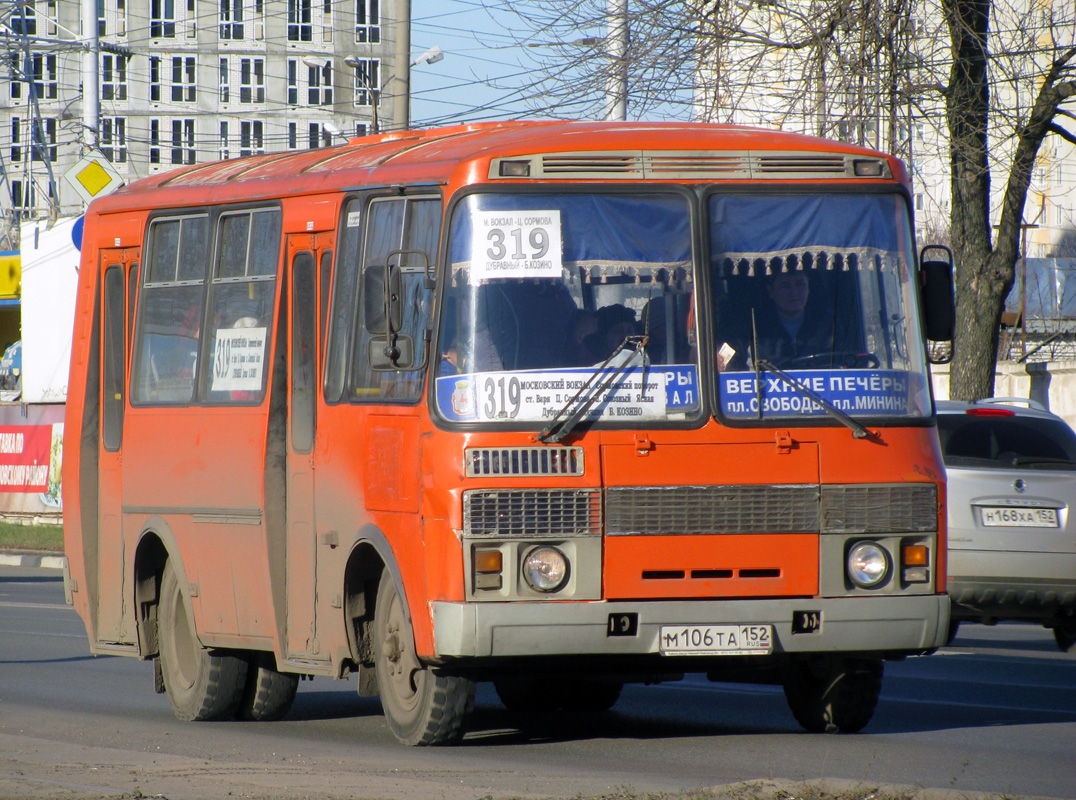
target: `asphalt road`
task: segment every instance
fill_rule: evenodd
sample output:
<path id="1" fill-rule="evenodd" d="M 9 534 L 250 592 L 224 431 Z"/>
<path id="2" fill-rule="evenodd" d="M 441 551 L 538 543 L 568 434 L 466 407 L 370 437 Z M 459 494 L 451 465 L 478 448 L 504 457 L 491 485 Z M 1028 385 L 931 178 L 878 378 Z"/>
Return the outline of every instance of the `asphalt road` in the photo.
<path id="1" fill-rule="evenodd" d="M 289 717 L 277 723 L 182 723 L 173 718 L 165 696 L 153 694 L 151 665 L 128 658 L 90 656 L 81 620 L 63 602 L 62 579 L 56 570 L 0 566 L 0 798 L 84 798 L 160 796 L 175 800 L 241 797 L 294 799 L 306 797 L 463 800 L 467 798 L 561 798 L 671 791 L 760 779 L 841 779 L 865 785 L 898 784 L 949 790 L 954 800 L 974 791 L 998 796 L 1076 798 L 1076 654 L 1060 653 L 1048 631 L 1028 625 L 965 626 L 952 646 L 933 656 L 887 665 L 883 695 L 872 723 L 859 735 L 804 734 L 793 720 L 779 688 L 712 684 L 699 677 L 654 687 L 629 686 L 612 713 L 512 715 L 502 708 L 490 686 L 481 685 L 472 729 L 460 747 L 425 749 L 397 746 L 384 723 L 377 700 L 357 697 L 353 681 L 304 681 Z"/>

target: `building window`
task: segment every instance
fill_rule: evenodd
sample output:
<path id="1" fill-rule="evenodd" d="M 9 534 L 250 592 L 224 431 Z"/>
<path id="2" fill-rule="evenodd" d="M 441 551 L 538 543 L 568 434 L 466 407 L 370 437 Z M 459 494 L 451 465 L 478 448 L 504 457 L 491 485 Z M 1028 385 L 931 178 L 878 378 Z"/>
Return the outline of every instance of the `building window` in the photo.
<path id="1" fill-rule="evenodd" d="M 242 58 L 240 62 L 240 103 L 264 103 L 264 58 Z"/>
<path id="2" fill-rule="evenodd" d="M 240 122 L 240 157 L 264 153 L 263 121 L 251 121 L 245 120 Z"/>
<path id="3" fill-rule="evenodd" d="M 127 100 L 127 58 L 123 56 L 104 53 L 101 56 L 101 98 L 104 100 L 123 101 Z"/>
<path id="4" fill-rule="evenodd" d="M 321 146 L 322 128 L 320 123 L 308 123 L 308 149 L 316 149 Z M 325 137 L 329 137 L 327 133 Z"/>
<path id="5" fill-rule="evenodd" d="M 356 18 L 355 35 L 355 41 L 361 43 L 380 43 L 380 0 L 356 0 L 355 13 Z"/>
<path id="6" fill-rule="evenodd" d="M 288 122 L 288 149 L 293 150 L 297 149 L 298 131 L 298 124 L 294 122 Z"/>
<path id="7" fill-rule="evenodd" d="M 150 7 L 150 35 L 154 38 L 175 38 L 176 26 L 175 0 L 151 0 Z"/>
<path id="8" fill-rule="evenodd" d="M 57 56 L 37 53 L 31 56 L 31 62 L 33 74 L 32 78 L 37 99 L 56 99 L 58 95 L 57 64 Z"/>
<path id="9" fill-rule="evenodd" d="M 32 216 L 32 212 L 36 207 L 36 191 L 33 183 L 29 181 L 15 180 L 11 180 L 11 195 L 13 208 L 21 209 L 21 213 L 16 216 L 27 219 Z"/>
<path id="10" fill-rule="evenodd" d="M 327 61 L 323 66 L 308 66 L 308 104 L 313 105 L 331 105 L 333 101 L 332 76 L 332 68 L 331 61 Z"/>
<path id="11" fill-rule="evenodd" d="M 376 98 L 380 84 L 380 63 L 378 59 L 358 59 L 354 71 L 354 86 L 355 98 L 354 105 L 359 106 L 371 106 Z"/>
<path id="12" fill-rule="evenodd" d="M 55 163 L 57 159 L 57 118 L 40 118 L 36 124 L 31 123 L 31 135 L 34 146 L 31 152 L 32 161 L 44 161 L 46 155 L 49 162 Z"/>
<path id="13" fill-rule="evenodd" d="M 227 104 L 230 100 L 230 63 L 228 58 L 219 58 L 219 101 Z"/>
<path id="14" fill-rule="evenodd" d="M 173 119 L 172 124 L 171 164 L 196 164 L 195 133 L 195 119 Z"/>
<path id="15" fill-rule="evenodd" d="M 127 35 L 126 0 L 97 0 L 98 36 L 103 37 L 109 36 L 120 37 Z"/>
<path id="16" fill-rule="evenodd" d="M 194 102 L 196 98 L 196 57 L 172 57 L 172 81 L 171 98 L 173 102 Z"/>
<path id="17" fill-rule="evenodd" d="M 162 97 L 161 80 L 161 57 L 157 56 L 151 56 L 149 67 L 149 93 L 151 102 L 160 102 Z"/>
<path id="18" fill-rule="evenodd" d="M 311 42 L 313 38 L 312 33 L 312 0 L 288 0 L 288 16 L 287 37 L 288 41 Z"/>
<path id="19" fill-rule="evenodd" d="M 368 123 L 363 123 L 359 122 L 361 123 L 356 123 L 355 133 L 356 137 L 362 137 L 366 136 L 370 134 L 370 127 Z"/>
<path id="20" fill-rule="evenodd" d="M 287 79 L 288 83 L 287 94 L 287 101 L 288 105 L 294 106 L 298 105 L 299 88 L 298 81 L 298 67 L 299 63 L 297 59 L 288 59 L 287 66 Z"/>
<path id="21" fill-rule="evenodd" d="M 228 160 L 230 156 L 229 129 L 229 124 L 227 120 L 221 120 L 219 128 L 220 132 L 220 139 L 218 155 L 220 160 Z"/>
<path id="22" fill-rule="evenodd" d="M 103 117 L 100 121 L 100 150 L 113 164 L 122 164 L 127 162 L 126 127 L 126 119 L 122 117 Z"/>
<path id="23" fill-rule="evenodd" d="M 243 0 L 220 0 L 219 37 L 223 40 L 243 40 L 244 34 Z"/>
<path id="24" fill-rule="evenodd" d="M 160 120 L 153 118 L 150 122 L 150 134 L 149 161 L 152 165 L 161 163 L 160 154 Z"/>
<path id="25" fill-rule="evenodd" d="M 22 2 L 11 7 L 12 12 L 7 24 L 12 33 L 16 35 L 37 36 L 37 18 L 33 3 Z"/>
<path id="26" fill-rule="evenodd" d="M 21 118 L 13 116 L 11 119 L 11 137 L 10 160 L 15 163 L 22 162 L 21 131 Z"/>

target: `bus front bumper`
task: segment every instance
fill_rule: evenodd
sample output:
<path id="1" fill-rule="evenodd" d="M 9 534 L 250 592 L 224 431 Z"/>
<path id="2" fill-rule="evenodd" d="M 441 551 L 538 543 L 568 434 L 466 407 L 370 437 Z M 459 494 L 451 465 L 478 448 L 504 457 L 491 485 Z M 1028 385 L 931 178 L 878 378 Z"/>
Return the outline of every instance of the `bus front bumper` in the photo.
<path id="1" fill-rule="evenodd" d="M 701 600 L 591 602 L 463 603 L 435 602 L 431 603 L 436 657 L 446 659 L 581 655 L 611 656 L 661 654 L 659 638 L 662 626 L 709 625 L 773 625 L 773 653 L 859 653 L 875 651 L 890 656 L 927 652 L 943 645 L 947 638 L 950 608 L 948 595 L 898 596 L 801 599 Z M 803 625 L 804 614 L 819 614 L 810 625 Z M 627 629 L 635 631 L 630 635 L 613 635 Z"/>

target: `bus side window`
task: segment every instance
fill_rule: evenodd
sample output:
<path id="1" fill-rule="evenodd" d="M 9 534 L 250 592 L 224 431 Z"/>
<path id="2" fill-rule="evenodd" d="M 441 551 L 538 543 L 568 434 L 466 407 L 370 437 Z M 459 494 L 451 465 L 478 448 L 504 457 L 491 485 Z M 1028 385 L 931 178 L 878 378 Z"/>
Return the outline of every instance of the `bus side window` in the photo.
<path id="1" fill-rule="evenodd" d="M 104 281 L 103 348 L 103 416 L 102 441 L 106 450 L 113 452 L 120 450 L 124 415 L 124 389 L 126 338 L 125 282 L 121 264 L 112 264 L 106 269 Z"/>
<path id="2" fill-rule="evenodd" d="M 246 210 L 222 214 L 218 221 L 216 257 L 210 289 L 209 312 L 209 368 L 205 377 L 207 400 L 214 403 L 241 404 L 260 402 L 264 396 L 269 360 L 269 333 L 272 328 L 276 281 L 281 239 L 281 212 L 272 208 Z"/>
<path id="3" fill-rule="evenodd" d="M 164 405 L 187 404 L 193 399 L 201 326 L 206 263 L 208 259 L 208 217 L 202 214 L 156 219 L 151 222 L 148 234 L 141 298 L 138 305 L 131 387 L 132 401 L 137 404 Z"/>

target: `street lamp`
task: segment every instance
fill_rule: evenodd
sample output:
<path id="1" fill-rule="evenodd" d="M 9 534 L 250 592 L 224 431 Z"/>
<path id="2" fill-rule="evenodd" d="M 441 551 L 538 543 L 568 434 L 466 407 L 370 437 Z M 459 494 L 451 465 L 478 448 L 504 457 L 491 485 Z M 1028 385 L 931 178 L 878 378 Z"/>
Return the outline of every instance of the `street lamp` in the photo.
<path id="1" fill-rule="evenodd" d="M 353 69 L 355 78 L 370 95 L 372 123 L 372 133 L 376 134 L 380 132 L 378 113 L 378 107 L 382 88 L 379 84 L 378 77 L 370 67 L 376 63 L 373 59 L 360 58 L 353 55 L 344 58 L 344 64 Z"/>

